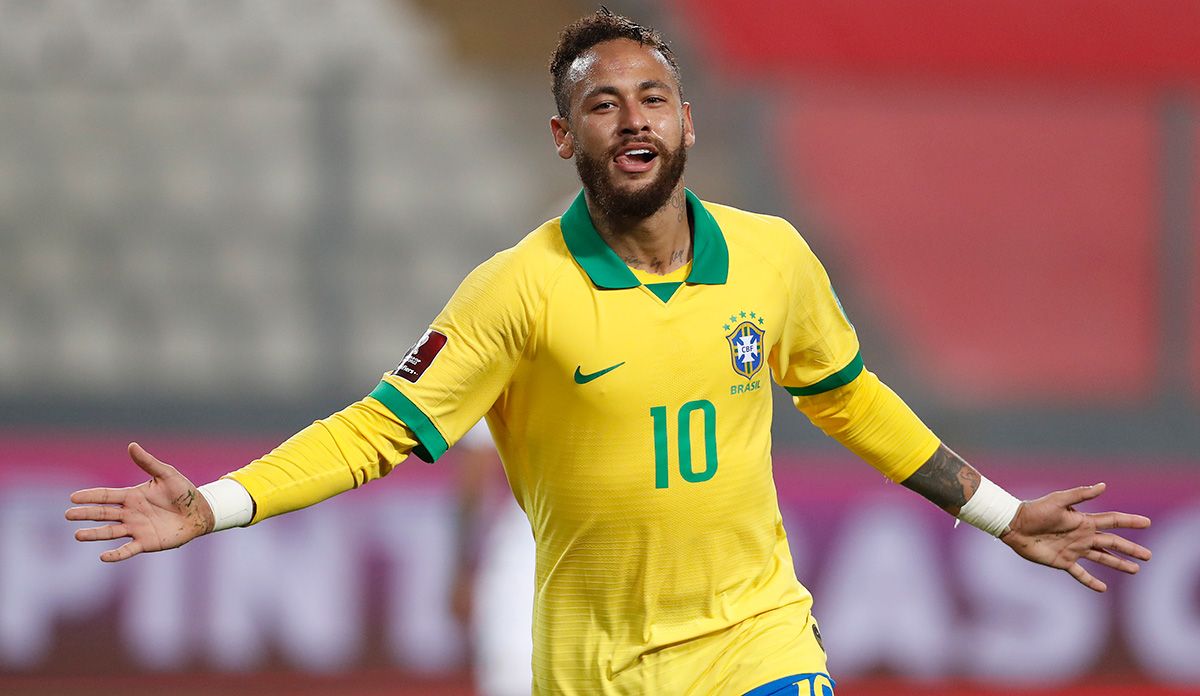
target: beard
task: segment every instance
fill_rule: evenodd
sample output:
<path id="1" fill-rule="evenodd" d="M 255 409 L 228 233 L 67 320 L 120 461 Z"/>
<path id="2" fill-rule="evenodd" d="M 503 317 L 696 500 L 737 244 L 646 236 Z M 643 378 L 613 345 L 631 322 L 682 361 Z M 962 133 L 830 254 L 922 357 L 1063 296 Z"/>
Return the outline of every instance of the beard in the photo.
<path id="1" fill-rule="evenodd" d="M 672 150 L 657 146 L 659 165 L 654 179 L 632 191 L 623 190 L 617 187 L 608 172 L 608 167 L 619 148 L 628 145 L 629 140 L 607 153 L 603 159 L 592 157 L 581 149 L 576 152 L 575 162 L 580 179 L 592 202 L 610 219 L 627 220 L 640 220 L 648 218 L 665 206 L 681 180 L 686 162 L 686 149 L 683 145 L 681 134 L 679 146 Z M 641 139 L 632 142 L 646 142 Z"/>

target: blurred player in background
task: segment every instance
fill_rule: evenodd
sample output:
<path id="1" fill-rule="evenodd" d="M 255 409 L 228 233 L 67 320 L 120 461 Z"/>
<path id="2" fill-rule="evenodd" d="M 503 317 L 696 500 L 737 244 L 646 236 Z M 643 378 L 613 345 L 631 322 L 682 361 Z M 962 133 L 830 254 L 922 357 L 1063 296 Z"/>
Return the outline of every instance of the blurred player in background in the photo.
<path id="1" fill-rule="evenodd" d="M 1148 518 L 1118 512 L 1080 513 L 1073 506 L 1101 495 L 1103 483 L 1020 502 L 951 451 L 864 365 L 858 340 L 819 261 L 787 221 L 702 201 L 682 185 L 686 152 L 697 139 L 675 57 L 659 33 L 603 10 L 564 29 L 550 64 L 558 113 L 550 121 L 557 154 L 575 162 L 584 189 L 569 209 L 472 272 L 420 340 L 369 397 L 303 430 L 260 460 L 200 488 L 134 444 L 129 454 L 153 479 L 139 487 L 77 491 L 67 518 L 115 523 L 76 532 L 79 540 L 132 539 L 100 556 L 109 562 L 181 545 L 197 536 L 305 507 L 386 474 L 411 453 L 433 462 L 485 414 L 514 493 L 530 520 L 537 546 L 532 690 L 538 694 L 725 694 L 830 696 L 834 691 L 808 591 L 797 581 L 771 474 L 769 373 L 810 420 L 886 476 L 1002 541 L 1025 559 L 1064 570 L 1093 591 L 1107 588 L 1080 564 L 1083 560 L 1132 574 L 1150 551 L 1105 530 L 1148 527 Z"/>
<path id="2" fill-rule="evenodd" d="M 472 671 L 480 696 L 528 696 L 531 690 L 532 629 L 535 547 L 527 518 L 506 489 L 501 497 L 490 495 L 499 460 L 485 421 L 480 421 L 455 445 L 459 454 L 458 491 L 457 558 L 452 597 L 454 614 L 467 631 L 472 651 Z"/>

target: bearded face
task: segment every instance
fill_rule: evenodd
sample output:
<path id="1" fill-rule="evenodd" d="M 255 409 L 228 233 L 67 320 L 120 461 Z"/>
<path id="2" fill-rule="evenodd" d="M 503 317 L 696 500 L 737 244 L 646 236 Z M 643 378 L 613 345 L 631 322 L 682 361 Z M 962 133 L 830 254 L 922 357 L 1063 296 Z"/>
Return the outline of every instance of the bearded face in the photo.
<path id="1" fill-rule="evenodd" d="M 679 141 L 671 148 L 656 137 L 647 136 L 631 139 L 598 155 L 579 149 L 575 154 L 575 164 L 582 183 L 592 202 L 613 219 L 646 219 L 665 206 L 681 180 L 686 165 L 686 150 L 681 133 Z M 620 162 L 631 160 L 652 166 L 647 172 L 634 180 L 619 166 Z"/>
<path id="2" fill-rule="evenodd" d="M 573 159 L 591 205 L 606 217 L 627 222 L 643 220 L 661 211 L 680 187 L 688 149 L 696 142 L 689 104 L 683 101 L 677 74 L 660 51 L 627 39 L 617 39 L 597 44 L 574 60 L 568 74 L 572 92 L 570 113 L 550 119 L 559 157 Z"/>

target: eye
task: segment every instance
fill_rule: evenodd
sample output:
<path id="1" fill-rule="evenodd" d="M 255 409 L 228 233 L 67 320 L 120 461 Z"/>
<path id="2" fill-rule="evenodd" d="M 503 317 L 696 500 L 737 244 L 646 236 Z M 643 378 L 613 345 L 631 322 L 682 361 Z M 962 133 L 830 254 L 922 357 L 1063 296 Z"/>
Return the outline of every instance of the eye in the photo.
<path id="1" fill-rule="evenodd" d="M 648 103 L 665 103 L 668 101 L 664 97 L 658 96 L 651 96 L 644 100 Z"/>
<path id="2" fill-rule="evenodd" d="M 598 103 L 592 107 L 592 111 L 602 111 L 607 110 L 611 108 L 615 108 L 615 103 L 610 101 L 605 101 Z"/>

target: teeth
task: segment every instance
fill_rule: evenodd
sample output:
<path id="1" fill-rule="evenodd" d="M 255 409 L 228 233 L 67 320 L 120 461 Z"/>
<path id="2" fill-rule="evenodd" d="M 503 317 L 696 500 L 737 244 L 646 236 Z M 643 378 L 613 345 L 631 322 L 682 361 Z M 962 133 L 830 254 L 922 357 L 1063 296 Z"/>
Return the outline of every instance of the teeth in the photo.
<path id="1" fill-rule="evenodd" d="M 625 155 L 646 155 L 650 154 L 650 150 L 642 148 L 644 149 L 637 149 L 626 151 Z"/>

